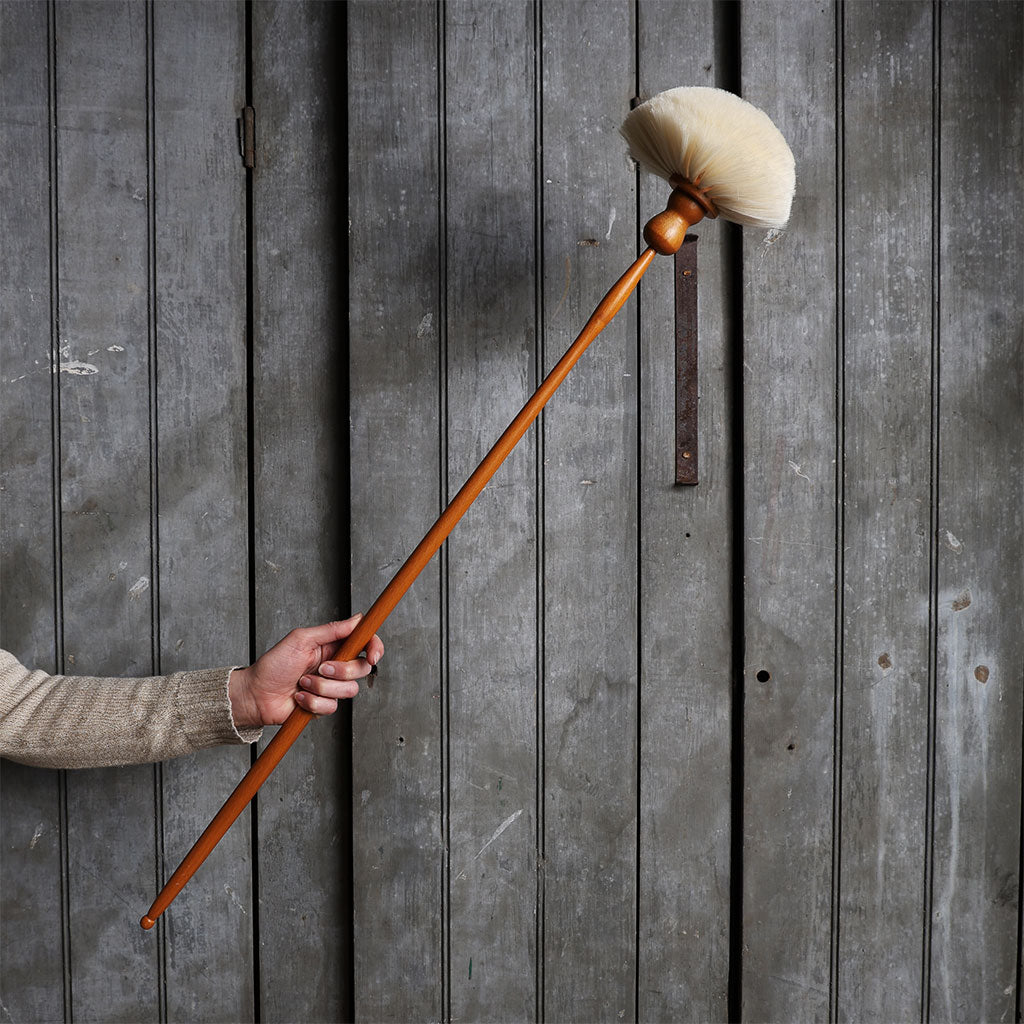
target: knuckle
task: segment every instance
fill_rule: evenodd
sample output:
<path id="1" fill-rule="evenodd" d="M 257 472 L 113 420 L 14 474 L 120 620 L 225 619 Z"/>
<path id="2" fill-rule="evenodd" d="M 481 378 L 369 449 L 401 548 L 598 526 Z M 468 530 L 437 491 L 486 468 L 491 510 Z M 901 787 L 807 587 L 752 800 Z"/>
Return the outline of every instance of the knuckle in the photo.
<path id="1" fill-rule="evenodd" d="M 295 627 L 285 636 L 285 643 L 294 648 L 300 648 L 304 646 L 305 641 L 308 630 L 306 627 Z"/>

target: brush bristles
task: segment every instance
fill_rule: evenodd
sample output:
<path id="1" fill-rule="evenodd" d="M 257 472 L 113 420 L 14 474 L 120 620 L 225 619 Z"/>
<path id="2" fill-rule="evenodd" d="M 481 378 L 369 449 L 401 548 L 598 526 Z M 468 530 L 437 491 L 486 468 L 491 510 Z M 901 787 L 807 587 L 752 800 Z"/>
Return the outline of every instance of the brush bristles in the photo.
<path id="1" fill-rule="evenodd" d="M 629 144 L 630 155 L 642 166 L 667 180 L 678 175 L 698 185 L 714 204 L 720 215 L 733 222 L 765 228 L 781 228 L 788 220 L 795 188 L 795 161 L 785 139 L 766 114 L 743 99 L 724 90 L 707 87 L 681 87 L 658 94 L 630 112 L 620 130 Z"/>

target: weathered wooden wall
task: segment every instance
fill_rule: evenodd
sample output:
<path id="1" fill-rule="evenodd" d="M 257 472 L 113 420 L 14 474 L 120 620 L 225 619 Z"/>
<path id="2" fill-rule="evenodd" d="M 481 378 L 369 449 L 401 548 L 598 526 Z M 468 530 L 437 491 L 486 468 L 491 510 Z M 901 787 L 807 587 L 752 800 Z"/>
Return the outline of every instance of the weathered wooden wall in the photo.
<path id="1" fill-rule="evenodd" d="M 56 774 L 3 763 L 0 773 L 0 1015 L 17 1020 L 1020 1020 L 1021 773 L 1024 690 L 1024 255 L 1021 248 L 1024 13 L 1021 4 L 611 0 L 419 3 L 0 2 L 0 554 L 0 643 L 41 668 L 121 675 L 246 660 L 292 626 L 367 606 L 636 253 L 640 225 L 664 202 L 664 185 L 634 171 L 616 131 L 632 100 L 678 84 L 724 85 L 766 109 L 792 143 L 799 182 L 790 228 L 770 237 L 718 221 L 699 224 L 701 484 L 673 486 L 672 263 L 659 261 L 389 620 L 381 676 L 342 716 L 311 728 L 153 933 L 141 933 L 137 918 L 249 762 L 245 750 L 219 750 L 154 767 Z M 257 110 L 257 168 L 247 176 L 237 149 L 236 118 L 248 102 Z"/>
<path id="2" fill-rule="evenodd" d="M 294 625 L 336 617 L 348 608 L 347 430 L 343 268 L 344 80 L 334 65 L 344 48 L 344 7 L 215 3 L 15 3 L 0 4 L 4 189 L 2 271 L 3 644 L 34 665 L 95 674 L 126 674 L 245 662 Z M 154 767 L 57 775 L 3 763 L 3 912 L 0 928 L 3 1012 L 12 1020 L 335 1020 L 351 1002 L 348 715 L 309 733 L 301 756 L 283 767 L 153 934 L 143 934 L 135 919 L 249 765 L 248 750 L 217 750 Z M 260 175 L 248 188 L 236 123 L 246 102 L 262 110 Z"/>

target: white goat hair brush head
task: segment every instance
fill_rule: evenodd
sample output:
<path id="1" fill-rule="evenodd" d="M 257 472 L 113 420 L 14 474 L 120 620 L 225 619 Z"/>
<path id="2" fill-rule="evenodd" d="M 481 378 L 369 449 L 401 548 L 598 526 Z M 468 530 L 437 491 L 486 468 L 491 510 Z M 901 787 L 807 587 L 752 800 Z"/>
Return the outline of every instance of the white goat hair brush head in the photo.
<path id="1" fill-rule="evenodd" d="M 787 142 L 768 116 L 753 105 L 728 91 L 709 87 L 680 87 L 658 94 L 629 112 L 620 131 L 629 144 L 630 155 L 644 168 L 668 180 L 677 175 L 699 187 L 725 219 L 754 227 L 782 228 L 788 220 L 795 188 L 795 161 Z"/>

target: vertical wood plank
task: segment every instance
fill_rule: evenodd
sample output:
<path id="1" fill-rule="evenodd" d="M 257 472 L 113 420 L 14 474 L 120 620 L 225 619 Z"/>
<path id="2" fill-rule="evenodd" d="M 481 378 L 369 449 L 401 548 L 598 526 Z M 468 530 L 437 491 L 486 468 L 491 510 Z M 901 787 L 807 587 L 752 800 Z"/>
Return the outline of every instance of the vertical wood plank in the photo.
<path id="1" fill-rule="evenodd" d="M 537 581 L 536 434 L 521 442 L 447 543 L 448 747 L 450 1020 L 532 1019 L 536 1012 L 536 785 Z M 448 495 L 455 493 L 533 390 L 537 371 L 535 297 L 534 7 L 528 3 L 468 2 L 445 5 L 446 277 Z"/>
<path id="2" fill-rule="evenodd" d="M 547 1019 L 628 1020 L 635 1017 L 637 766 L 637 303 L 632 301 L 605 331 L 544 412 L 544 548 L 543 613 L 544 857 L 543 1011 Z M 616 132 L 634 92 L 634 5 L 627 3 L 559 2 L 543 5 L 543 228 L 544 366 L 550 368 L 577 334 L 602 296 L 636 256 L 635 175 Z"/>
<path id="3" fill-rule="evenodd" d="M 939 323 L 940 339 L 937 681 L 934 869 L 932 883 L 931 1013 L 936 1019 L 998 1019 L 1014 1014 L 1018 909 L 1022 685 L 1024 681 L 1024 641 L 1017 625 L 1024 598 L 1021 502 L 1024 422 L 1021 296 L 1024 292 L 1024 263 L 1020 245 L 1022 149 L 1022 25 L 1019 5 L 948 3 L 941 7 Z"/>
<path id="4" fill-rule="evenodd" d="M 50 207 L 50 36 L 45 3 L 4 3 L 0 5 L 0 64 L 4 83 L 0 93 L 0 149 L 4 154 L 0 231 L 0 332 L 3 347 L 0 356 L 0 557 L 4 573 L 0 585 L 0 644 L 30 666 L 55 670 L 55 587 L 53 387 L 51 368 L 51 323 L 52 297 Z M 5 762 L 0 763 L 0 827 L 4 884 L 0 885 L 0 1003 L 12 1020 L 57 1020 L 64 1016 L 64 976 L 60 788 L 57 774 Z"/>
<path id="5" fill-rule="evenodd" d="M 238 149 L 236 120 L 244 101 L 245 13 L 241 3 L 162 3 L 154 6 L 157 378 L 160 594 L 160 671 L 167 672 L 203 666 L 243 664 L 248 660 L 248 591 L 245 222 L 245 175 Z M 250 1019 L 253 1015 L 253 941 L 249 831 L 239 822 L 166 914 L 168 1019 L 211 1020 Z M 173 871 L 249 765 L 248 748 L 204 751 L 163 765 L 163 843 L 166 871 Z"/>
<path id="6" fill-rule="evenodd" d="M 56 7 L 57 150 L 60 415 L 61 428 L 63 589 L 65 672 L 89 675 L 145 675 L 153 671 L 153 580 L 149 287 L 150 267 L 147 69 L 149 38 L 146 7 L 128 3 L 80 3 Z M 155 879 L 155 769 L 139 766 L 70 773 L 68 777 L 68 831 L 72 988 L 71 1011 L 76 1018 L 136 1021 L 157 1017 L 160 997 L 157 943 L 138 928 L 138 908 L 150 902 Z"/>
<path id="7" fill-rule="evenodd" d="M 439 232 L 438 11 L 433 5 L 368 2 L 348 5 L 350 235 L 349 240 L 352 588 L 354 608 L 365 608 L 385 586 L 438 514 L 443 470 L 439 459 L 441 336 Z M 380 1021 L 439 1020 L 443 1017 L 441 728 L 440 579 L 436 559 L 422 574 L 392 614 L 384 630 L 387 653 L 375 686 L 362 694 L 353 707 L 353 829 L 356 1019 Z"/>
<path id="8" fill-rule="evenodd" d="M 54 472 L 51 353 L 50 182 L 49 36 L 46 3 L 0 4 L 0 48 L 6 85 L 0 94 L 2 145 L 6 158 L 4 200 L 0 212 L 5 244 L 0 247 L 3 331 L 3 364 L 0 375 L 3 442 L 0 446 L 3 512 L 0 534 L 6 585 L 0 591 L 0 620 L 5 648 L 43 667 L 53 668 L 55 567 L 53 516 L 46 514 Z"/>
<path id="9" fill-rule="evenodd" d="M 930 319 L 932 239 L 932 6 L 928 3 L 847 5 L 844 9 L 843 102 L 844 132 L 844 425 L 843 686 L 841 858 L 837 1005 L 841 1019 L 906 1020 L 921 1017 L 922 911 L 925 893 L 922 848 L 927 812 L 931 465 L 932 324 Z"/>
<path id="10" fill-rule="evenodd" d="M 742 8 L 742 95 L 770 115 L 787 139 L 797 160 L 798 191 L 788 231 L 770 244 L 759 232 L 744 231 L 744 597 L 744 816 L 743 1017 L 756 1020 L 821 1019 L 830 1016 L 835 697 L 836 303 L 836 208 L 835 9 L 832 4 L 748 3 Z"/>
<path id="11" fill-rule="evenodd" d="M 734 360 L 728 260 L 738 238 L 722 220 L 696 224 L 699 325 L 698 411 L 701 472 L 698 487 L 674 486 L 674 289 L 672 260 L 656 260 L 641 285 L 641 455 L 639 487 L 641 546 L 640 658 L 639 1020 L 725 1020 L 728 1016 L 732 642 L 731 550 L 733 369 Z M 714 4 L 691 4 L 682 18 L 678 3 L 643 2 L 638 7 L 640 97 L 682 85 L 716 85 L 724 71 L 718 58 Z M 663 180 L 641 173 L 640 224 L 663 208 L 669 191 Z"/>
<path id="12" fill-rule="evenodd" d="M 257 118 L 257 163 L 254 175 L 254 292 L 253 387 L 255 644 L 261 652 L 294 627 L 339 618 L 347 613 L 345 494 L 347 471 L 344 382 L 342 243 L 344 224 L 340 122 L 343 81 L 339 64 L 344 10 L 340 5 L 275 3 L 253 5 L 253 103 Z M 314 722 L 265 786 L 258 800 L 259 873 L 260 1007 L 263 1021 L 332 1020 L 347 1017 L 350 1000 L 348 973 L 349 777 L 348 716 L 345 710 L 326 721 Z"/>

